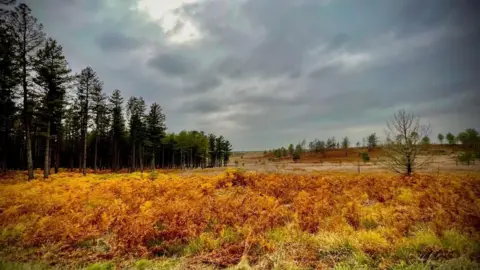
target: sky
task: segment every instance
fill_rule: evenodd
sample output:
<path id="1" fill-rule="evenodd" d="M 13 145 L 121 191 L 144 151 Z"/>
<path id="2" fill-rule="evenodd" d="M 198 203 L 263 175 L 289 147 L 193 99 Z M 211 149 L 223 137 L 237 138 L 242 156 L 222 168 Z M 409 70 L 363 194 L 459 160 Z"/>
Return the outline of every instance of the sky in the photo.
<path id="1" fill-rule="evenodd" d="M 433 139 L 439 133 L 458 132 L 470 127 L 480 129 L 480 16 L 480 1 L 470 0 L 364 0 L 76 0 L 27 0 L 34 14 L 45 27 L 45 32 L 62 44 L 71 68 L 75 73 L 90 65 L 103 81 L 107 94 L 118 88 L 126 100 L 131 96 L 142 96 L 148 104 L 158 102 L 165 112 L 168 131 L 197 130 L 224 135 L 232 144 L 235 150 L 260 150 L 274 148 L 305 140 L 349 137 L 353 145 L 374 131 L 382 139 L 386 121 L 401 108 L 420 116 L 423 123 L 431 123 Z"/>

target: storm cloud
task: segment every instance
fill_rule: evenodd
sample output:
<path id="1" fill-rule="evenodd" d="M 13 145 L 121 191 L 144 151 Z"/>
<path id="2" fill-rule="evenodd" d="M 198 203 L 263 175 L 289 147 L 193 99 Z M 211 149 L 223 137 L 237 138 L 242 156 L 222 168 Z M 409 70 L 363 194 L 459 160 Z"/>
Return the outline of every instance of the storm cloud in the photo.
<path id="1" fill-rule="evenodd" d="M 46 32 L 62 44 L 71 67 L 76 72 L 88 65 L 95 69 L 104 82 L 107 93 L 119 88 L 125 96 L 143 96 L 147 103 L 159 102 L 165 110 L 169 131 L 177 132 L 183 129 L 198 129 L 225 135 L 237 150 L 257 150 L 288 145 L 306 139 L 349 136 L 353 144 L 374 131 L 381 136 L 387 119 L 397 110 L 402 108 L 413 111 L 432 124 L 434 133 L 457 132 L 468 127 L 480 129 L 479 107 L 480 41 L 480 3 L 474 0 L 410 0 L 386 1 L 320 0 L 176 0 L 166 1 L 144 0 L 107 0 L 103 1 L 59 0 L 31 1 L 26 1 L 45 28 Z"/>

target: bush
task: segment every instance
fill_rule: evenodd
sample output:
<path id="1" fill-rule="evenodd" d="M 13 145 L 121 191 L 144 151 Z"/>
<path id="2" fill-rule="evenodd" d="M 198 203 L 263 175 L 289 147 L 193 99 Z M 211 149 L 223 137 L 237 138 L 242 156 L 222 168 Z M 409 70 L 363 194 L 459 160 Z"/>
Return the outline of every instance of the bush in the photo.
<path id="1" fill-rule="evenodd" d="M 370 159 L 370 158 L 367 152 L 362 152 L 361 155 L 361 157 L 364 163 L 368 162 Z"/>
<path id="2" fill-rule="evenodd" d="M 475 161 L 475 155 L 471 152 L 460 152 L 459 154 L 458 152 L 457 158 L 460 163 L 466 165 L 470 165 L 472 162 L 474 165 Z"/>
<path id="3" fill-rule="evenodd" d="M 298 152 L 294 152 L 292 158 L 294 162 L 298 162 L 300 159 L 300 154 Z"/>

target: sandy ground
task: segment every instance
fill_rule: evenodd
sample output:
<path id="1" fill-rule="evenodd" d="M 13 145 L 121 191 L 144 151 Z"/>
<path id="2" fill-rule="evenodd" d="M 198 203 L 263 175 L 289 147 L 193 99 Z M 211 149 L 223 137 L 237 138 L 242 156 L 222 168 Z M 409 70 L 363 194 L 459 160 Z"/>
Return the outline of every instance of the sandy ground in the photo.
<path id="1" fill-rule="evenodd" d="M 354 162 L 349 161 L 347 162 L 302 162 L 296 163 L 290 160 L 274 161 L 270 161 L 266 158 L 264 158 L 262 153 L 254 152 L 252 153 L 246 153 L 242 155 L 235 155 L 231 160 L 229 167 L 236 167 L 243 168 L 248 171 L 263 171 L 267 172 L 271 171 L 284 172 L 305 172 L 326 171 L 365 172 L 365 171 L 372 172 L 388 171 L 385 167 L 382 162 L 375 160 L 364 164 L 361 160 Z M 435 156 L 428 166 L 420 170 L 421 171 L 437 172 L 472 171 L 480 172 L 480 161 L 472 165 L 465 165 L 457 164 L 455 160 L 452 156 L 447 155 L 443 156 Z"/>

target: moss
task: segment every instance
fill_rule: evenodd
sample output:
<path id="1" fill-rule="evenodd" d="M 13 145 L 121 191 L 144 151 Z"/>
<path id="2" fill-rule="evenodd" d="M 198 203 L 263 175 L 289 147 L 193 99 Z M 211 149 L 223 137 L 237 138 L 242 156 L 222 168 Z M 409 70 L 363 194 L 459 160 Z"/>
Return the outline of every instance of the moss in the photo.
<path id="1" fill-rule="evenodd" d="M 111 270 L 115 269 L 115 267 L 113 263 L 107 262 L 105 263 L 95 263 L 90 265 L 85 269 L 88 270 Z"/>
<path id="2" fill-rule="evenodd" d="M 140 270 L 145 270 L 149 268 L 152 264 L 152 262 L 148 260 L 144 259 L 142 259 L 138 261 L 135 264 L 135 269 Z"/>
<path id="3" fill-rule="evenodd" d="M 378 222 L 374 219 L 372 218 L 368 218 L 368 217 L 366 218 L 361 218 L 360 221 L 360 226 L 365 229 L 369 230 L 373 230 L 377 228 L 379 226 Z"/>
<path id="4" fill-rule="evenodd" d="M 462 255 L 460 254 L 467 255 L 478 254 L 480 251 L 479 244 L 466 235 L 459 232 L 455 230 L 449 230 L 444 232 L 440 240 L 443 248 L 449 251 L 453 252 L 457 255 Z"/>
<path id="5" fill-rule="evenodd" d="M 432 253 L 437 252 L 442 249 L 442 244 L 439 237 L 433 232 L 429 230 L 422 230 L 415 233 L 414 237 L 407 238 L 400 244 L 395 253 L 395 256 L 399 259 L 407 261 L 417 260 L 418 258 L 425 259 L 429 257 Z"/>
<path id="6" fill-rule="evenodd" d="M 53 269 L 48 266 L 44 264 L 40 263 L 26 263 L 8 262 L 0 261 L 0 270 L 44 270 Z"/>
<path id="7" fill-rule="evenodd" d="M 352 255 L 355 250 L 355 248 L 352 244 L 352 243 L 348 241 L 343 241 L 341 240 L 333 245 L 320 248 L 318 252 L 318 258 L 322 260 L 323 259 L 332 259 L 335 261 L 340 261 L 345 259 Z"/>
<path id="8" fill-rule="evenodd" d="M 370 252 L 379 252 L 383 251 L 388 248 L 389 244 L 385 238 L 379 233 L 375 231 L 360 231 L 356 234 L 356 238 L 360 247 L 363 251 Z"/>
<path id="9" fill-rule="evenodd" d="M 337 264 L 336 264 L 333 269 L 336 270 L 359 270 L 368 269 L 370 268 L 366 265 L 361 265 L 353 263 L 345 262 L 341 262 Z"/>
<path id="10" fill-rule="evenodd" d="M 200 236 L 190 241 L 184 249 L 184 254 L 187 255 L 195 255 L 200 253 L 204 251 L 210 251 L 220 247 L 220 240 L 213 237 L 214 236 L 210 233 L 202 233 Z"/>
<path id="11" fill-rule="evenodd" d="M 185 268 L 181 260 L 177 259 L 165 259 L 167 260 L 155 261 L 156 262 L 145 260 L 141 260 L 138 262 L 143 261 L 140 265 L 147 267 L 142 269 L 146 269 L 165 270 L 181 269 Z"/>
<path id="12" fill-rule="evenodd" d="M 235 243 L 242 239 L 240 233 L 237 232 L 232 229 L 233 228 L 227 227 L 220 232 L 219 239 L 221 245 L 228 243 Z"/>
<path id="13" fill-rule="evenodd" d="M 476 262 L 470 260 L 464 257 L 461 257 L 453 259 L 444 261 L 436 261 L 418 262 L 409 264 L 403 261 L 395 265 L 390 269 L 394 270 L 421 270 L 428 269 L 451 270 L 469 270 L 480 269 L 480 264 Z"/>
<path id="14" fill-rule="evenodd" d="M 442 270 L 469 270 L 480 269 L 480 265 L 478 262 L 472 261 L 467 258 L 463 257 L 458 257 L 460 258 L 456 258 L 449 260 L 445 261 L 441 263 L 437 266 L 437 269 Z"/>

